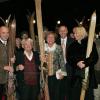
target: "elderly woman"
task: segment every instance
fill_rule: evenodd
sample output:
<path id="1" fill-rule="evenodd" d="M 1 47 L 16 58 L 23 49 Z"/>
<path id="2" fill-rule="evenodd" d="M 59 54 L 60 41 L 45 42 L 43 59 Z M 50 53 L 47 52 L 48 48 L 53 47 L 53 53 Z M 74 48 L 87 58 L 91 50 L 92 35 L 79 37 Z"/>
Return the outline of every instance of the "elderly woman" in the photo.
<path id="1" fill-rule="evenodd" d="M 86 58 L 87 44 L 88 39 L 87 37 L 87 33 L 84 27 L 80 26 L 82 27 L 76 27 L 75 33 L 74 34 L 75 38 L 75 42 L 74 42 L 68 47 L 67 56 L 68 63 L 72 66 L 73 71 L 72 80 L 72 96 L 71 94 L 72 99 L 70 100 L 80 100 L 80 96 L 82 85 L 82 79 L 86 78 L 85 77 L 85 68 L 88 67 L 89 67 L 89 86 L 87 91 L 86 94 L 85 100 L 94 100 L 93 93 L 93 88 L 96 88 L 97 85 L 96 82 L 94 70 L 94 66 L 96 63 L 98 59 L 98 56 L 96 46 L 94 42 L 93 45 L 92 51 L 89 58 Z"/>
<path id="2" fill-rule="evenodd" d="M 48 82 L 49 92 L 50 100 L 60 100 L 60 94 L 61 90 L 60 92 L 61 79 L 65 76 L 66 76 L 66 72 L 64 60 L 63 56 L 63 52 L 61 46 L 57 45 L 55 42 L 55 33 L 53 32 L 48 32 L 47 36 L 46 37 L 47 44 L 46 42 L 45 46 L 45 50 L 46 56 L 43 58 L 41 59 L 45 62 L 47 62 L 48 76 Z"/>
<path id="3" fill-rule="evenodd" d="M 18 85 L 18 91 L 20 99 L 21 100 L 38 100 L 39 84 L 39 72 L 38 68 L 39 64 L 39 57 L 38 53 L 33 51 L 32 48 L 33 50 L 33 43 L 32 39 L 28 38 L 28 40 L 27 38 L 24 44 L 24 53 L 23 51 L 17 52 L 16 57 L 16 73 Z"/>

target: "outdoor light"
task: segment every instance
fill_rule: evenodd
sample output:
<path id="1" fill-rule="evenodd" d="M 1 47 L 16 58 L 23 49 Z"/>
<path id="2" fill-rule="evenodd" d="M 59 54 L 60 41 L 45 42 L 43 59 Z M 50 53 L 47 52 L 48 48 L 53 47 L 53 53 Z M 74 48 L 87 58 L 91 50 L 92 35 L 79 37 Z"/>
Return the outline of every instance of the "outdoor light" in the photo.
<path id="1" fill-rule="evenodd" d="M 59 19 L 57 22 L 57 24 L 60 24 L 61 23 Z"/>
<path id="2" fill-rule="evenodd" d="M 8 23 L 8 20 L 6 20 L 6 23 Z"/>
<path id="3" fill-rule="evenodd" d="M 34 25 L 36 22 L 36 20 L 33 20 Z"/>
<path id="4" fill-rule="evenodd" d="M 81 26 L 83 22 L 81 20 L 80 24 Z"/>

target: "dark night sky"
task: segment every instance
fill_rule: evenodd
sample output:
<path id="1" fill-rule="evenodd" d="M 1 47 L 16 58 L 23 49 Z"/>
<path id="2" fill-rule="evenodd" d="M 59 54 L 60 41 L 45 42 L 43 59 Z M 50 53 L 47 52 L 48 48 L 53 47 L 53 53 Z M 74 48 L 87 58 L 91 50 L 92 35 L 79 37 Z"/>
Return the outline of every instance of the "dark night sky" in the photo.
<path id="1" fill-rule="evenodd" d="M 85 16 L 86 21 L 90 17 L 94 10 L 96 10 L 97 16 L 97 24 L 100 24 L 100 11 L 99 7 L 100 8 L 97 4 L 98 4 L 98 0 L 42 0 L 42 9 L 43 21 L 43 25 L 48 27 L 50 29 L 54 29 L 54 27 L 56 24 L 57 20 L 61 20 L 61 22 L 66 24 L 69 26 L 67 27 L 72 27 L 75 23 L 76 25 L 75 19 L 76 19 L 80 21 L 81 21 L 84 16 Z M 34 2 L 34 0 L 5 0 L 3 1 L 7 1 L 5 2 L 1 2 L 2 1 L 4 0 L 2 0 L 0 0 L 0 11 L 0 16 L 4 18 L 5 19 L 7 18 L 9 14 L 15 15 L 17 22 L 17 31 L 19 32 L 23 30 L 28 30 L 28 24 L 26 16 L 28 13 L 28 9 L 31 13 L 35 11 Z"/>

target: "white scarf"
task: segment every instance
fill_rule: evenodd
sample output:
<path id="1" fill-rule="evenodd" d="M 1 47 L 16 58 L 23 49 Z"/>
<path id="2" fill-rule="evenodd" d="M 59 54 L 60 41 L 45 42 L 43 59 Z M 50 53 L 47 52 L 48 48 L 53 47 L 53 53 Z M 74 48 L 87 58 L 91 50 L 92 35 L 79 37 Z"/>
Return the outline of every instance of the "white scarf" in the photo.
<path id="1" fill-rule="evenodd" d="M 5 45 L 7 45 L 7 41 L 5 41 L 0 38 L 0 41 Z"/>
<path id="2" fill-rule="evenodd" d="M 33 57 L 33 52 L 31 50 L 30 56 L 25 50 L 24 53 L 28 59 L 29 60 L 31 61 Z"/>
<path id="3" fill-rule="evenodd" d="M 46 43 L 45 44 L 45 51 L 50 52 L 54 52 L 54 51 L 56 48 L 56 44 L 54 43 L 52 47 L 48 47 L 50 46 Z"/>

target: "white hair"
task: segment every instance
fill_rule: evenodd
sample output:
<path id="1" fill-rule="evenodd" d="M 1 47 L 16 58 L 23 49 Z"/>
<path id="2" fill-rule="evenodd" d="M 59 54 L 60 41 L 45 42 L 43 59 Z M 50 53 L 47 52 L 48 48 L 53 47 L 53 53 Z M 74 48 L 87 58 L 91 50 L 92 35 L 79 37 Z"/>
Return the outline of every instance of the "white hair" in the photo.
<path id="1" fill-rule="evenodd" d="M 28 42 L 30 42 L 33 47 L 33 40 L 31 38 L 27 38 L 26 40 L 25 38 L 25 43 Z"/>

